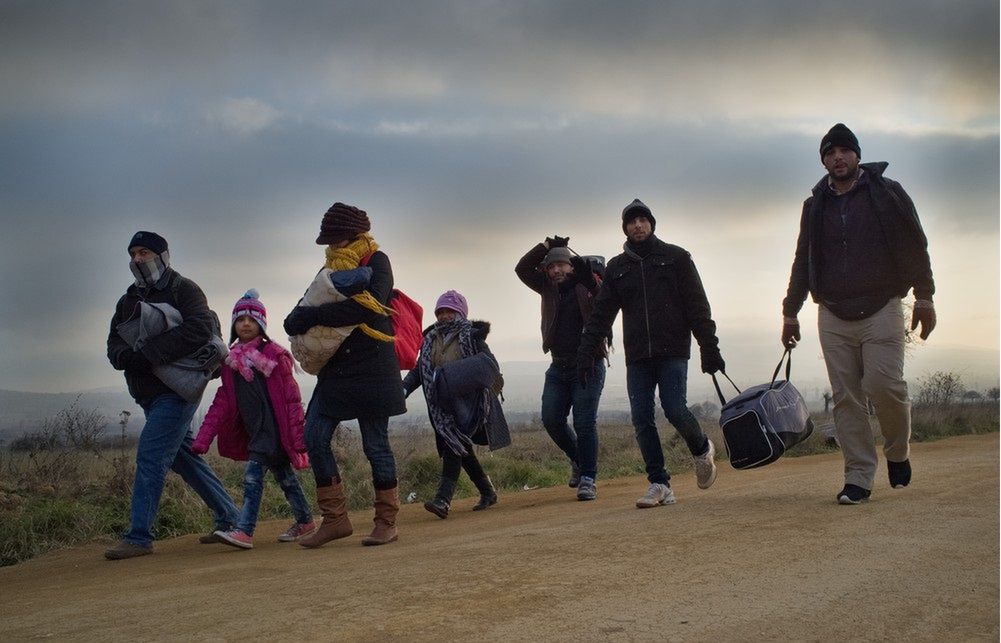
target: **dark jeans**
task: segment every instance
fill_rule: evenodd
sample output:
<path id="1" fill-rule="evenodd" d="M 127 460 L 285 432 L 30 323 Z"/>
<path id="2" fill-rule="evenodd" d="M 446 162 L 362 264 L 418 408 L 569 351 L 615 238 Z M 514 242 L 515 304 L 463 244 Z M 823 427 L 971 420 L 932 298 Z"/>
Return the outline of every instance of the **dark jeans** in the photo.
<path id="1" fill-rule="evenodd" d="M 243 506 L 240 512 L 236 527 L 248 535 L 253 535 L 257 521 L 263 490 L 265 474 L 270 470 L 281 487 L 285 496 L 293 511 L 296 521 L 303 524 L 311 522 L 312 518 L 309 504 L 291 464 L 287 462 L 277 467 L 249 459 L 245 469 Z"/>
<path id="2" fill-rule="evenodd" d="M 684 439 L 692 456 L 703 455 L 708 449 L 708 439 L 693 414 L 687 408 L 687 374 L 688 358 L 664 358 L 641 361 L 627 365 L 627 387 L 630 403 L 632 420 L 638 445 L 645 464 L 648 480 L 652 483 L 668 484 L 670 477 L 665 467 L 663 450 L 655 421 L 654 390 L 658 389 L 662 407 L 668 420 Z"/>
<path id="3" fill-rule="evenodd" d="M 542 400 L 541 421 L 554 442 L 567 456 L 570 460 L 578 465 L 582 476 L 596 478 L 598 441 L 596 417 L 599 402 L 605 379 L 605 364 L 599 361 L 595 364 L 594 376 L 589 379 L 585 388 L 579 385 L 575 361 L 566 363 L 553 362 L 546 372 Z M 573 413 L 573 430 L 566 421 L 571 409 Z"/>
<path id="4" fill-rule="evenodd" d="M 131 528 L 123 537 L 125 541 L 145 547 L 150 546 L 154 540 L 152 529 L 165 482 L 168 469 L 175 471 L 199 496 L 213 512 L 216 529 L 228 530 L 236 523 L 238 513 L 237 508 L 214 471 L 201 457 L 188 451 L 193 440 L 190 430 L 191 420 L 197 408 L 198 403 L 189 403 L 179 396 L 172 393 L 158 396 L 143 407 L 146 420 L 139 439 L 136 455 L 136 468 L 131 505 Z"/>
<path id="5" fill-rule="evenodd" d="M 305 439 L 317 487 L 328 486 L 340 477 L 335 457 L 330 445 L 334 433 L 339 425 L 337 420 L 324 415 L 319 410 L 318 405 L 311 401 L 306 413 L 305 426 Z M 377 489 L 390 489 L 397 486 L 395 461 L 388 437 L 388 417 L 367 417 L 358 419 L 363 449 L 372 469 L 373 486 Z"/>

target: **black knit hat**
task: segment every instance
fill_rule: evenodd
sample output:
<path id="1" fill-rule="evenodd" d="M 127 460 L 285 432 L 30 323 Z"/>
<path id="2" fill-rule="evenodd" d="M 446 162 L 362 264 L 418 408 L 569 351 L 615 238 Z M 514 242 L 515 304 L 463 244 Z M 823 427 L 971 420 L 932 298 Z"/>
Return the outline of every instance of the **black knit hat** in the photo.
<path id="1" fill-rule="evenodd" d="M 322 220 L 320 233 L 316 240 L 318 245 L 328 245 L 355 238 L 359 234 L 367 232 L 371 229 L 370 222 L 365 211 L 352 206 L 337 202 L 332 205 L 324 215 Z"/>
<path id="2" fill-rule="evenodd" d="M 158 255 L 168 250 L 168 245 L 166 240 L 161 236 L 153 232 L 143 231 L 138 231 L 132 238 L 127 247 L 127 251 L 136 246 L 144 247 Z"/>
<path id="3" fill-rule="evenodd" d="M 835 146 L 839 146 L 853 150 L 860 159 L 861 157 L 861 149 L 857 138 L 853 132 L 842 123 L 838 123 L 831 128 L 821 141 L 819 152 L 822 160 L 826 152 Z"/>
<path id="4" fill-rule="evenodd" d="M 625 207 L 622 212 L 622 227 L 624 234 L 626 230 L 626 224 L 633 219 L 641 216 L 650 221 L 651 227 L 651 233 L 655 230 L 656 224 L 656 220 L 652 214 L 651 210 L 641 201 L 637 198 Z"/>

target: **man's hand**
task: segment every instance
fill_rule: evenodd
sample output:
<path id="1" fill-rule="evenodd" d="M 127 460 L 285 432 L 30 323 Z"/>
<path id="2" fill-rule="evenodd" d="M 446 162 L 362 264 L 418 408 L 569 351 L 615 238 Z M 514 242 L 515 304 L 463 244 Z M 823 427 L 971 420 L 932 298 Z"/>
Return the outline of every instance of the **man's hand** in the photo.
<path id="1" fill-rule="evenodd" d="M 920 323 L 921 329 L 919 336 L 922 340 L 926 340 L 936 326 L 937 320 L 933 302 L 926 300 L 917 300 L 914 304 L 912 313 L 911 330 L 915 330 Z"/>
<path id="2" fill-rule="evenodd" d="M 795 348 L 801 339 L 800 326 L 797 317 L 784 317 L 781 339 L 782 346 L 789 349 Z"/>
<path id="3" fill-rule="evenodd" d="M 589 381 L 595 374 L 595 365 L 593 357 L 587 358 L 578 356 L 577 367 L 578 382 L 582 388 L 586 388 Z"/>
<path id="4" fill-rule="evenodd" d="M 563 247 L 567 247 L 569 243 L 569 237 L 564 237 L 554 236 L 550 244 L 550 248 Z"/>
<path id="5" fill-rule="evenodd" d="M 597 285 L 592 271 L 588 263 L 584 258 L 575 255 L 569 260 L 574 272 L 577 276 L 578 282 L 585 286 L 588 290 L 593 290 Z"/>
<path id="6" fill-rule="evenodd" d="M 721 371 L 725 371 L 725 363 L 718 348 L 713 346 L 712 348 L 701 349 L 701 369 L 703 373 L 709 374 L 713 374 Z"/>

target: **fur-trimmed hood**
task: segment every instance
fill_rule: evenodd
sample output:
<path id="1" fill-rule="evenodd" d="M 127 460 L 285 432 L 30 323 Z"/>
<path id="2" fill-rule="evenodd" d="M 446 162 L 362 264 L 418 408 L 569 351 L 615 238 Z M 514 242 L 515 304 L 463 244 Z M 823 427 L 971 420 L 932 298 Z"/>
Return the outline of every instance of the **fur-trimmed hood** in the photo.
<path id="1" fill-rule="evenodd" d="M 485 339 L 491 330 L 491 323 L 483 320 L 470 320 L 472 327 L 472 333 L 479 338 Z M 424 329 L 422 333 L 425 337 L 438 324 L 434 323 Z"/>

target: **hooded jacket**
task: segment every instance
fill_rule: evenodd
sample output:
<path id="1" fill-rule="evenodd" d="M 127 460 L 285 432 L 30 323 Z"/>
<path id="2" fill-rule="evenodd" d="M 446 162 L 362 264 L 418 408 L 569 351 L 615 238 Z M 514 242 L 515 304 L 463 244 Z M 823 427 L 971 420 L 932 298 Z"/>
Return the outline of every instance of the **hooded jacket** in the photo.
<path id="1" fill-rule="evenodd" d="M 894 267 L 897 296 L 904 297 L 913 288 L 915 298 L 931 300 L 935 289 L 927 246 L 927 240 L 912 201 L 899 183 L 882 175 L 889 163 L 877 162 L 859 165 L 867 174 L 868 180 L 856 189 L 868 189 L 878 227 L 882 230 Z M 824 303 L 823 293 L 818 291 L 819 275 L 824 268 L 821 261 L 822 228 L 821 219 L 828 196 L 826 175 L 812 188 L 812 194 L 803 204 L 799 234 L 786 297 L 783 301 L 783 316 L 794 318 L 802 307 L 808 292 L 816 303 Z"/>
<path id="2" fill-rule="evenodd" d="M 628 241 L 624 247 L 625 252 L 611 259 L 607 266 L 604 280 L 594 301 L 592 314 L 585 324 L 577 359 L 585 362 L 600 343 L 620 310 L 623 314 L 623 344 L 627 364 L 649 358 L 689 358 L 693 334 L 702 350 L 718 350 L 716 327 L 702 282 L 689 253 L 681 247 L 666 243 L 651 234 L 648 253 L 642 257 L 631 250 Z"/>

